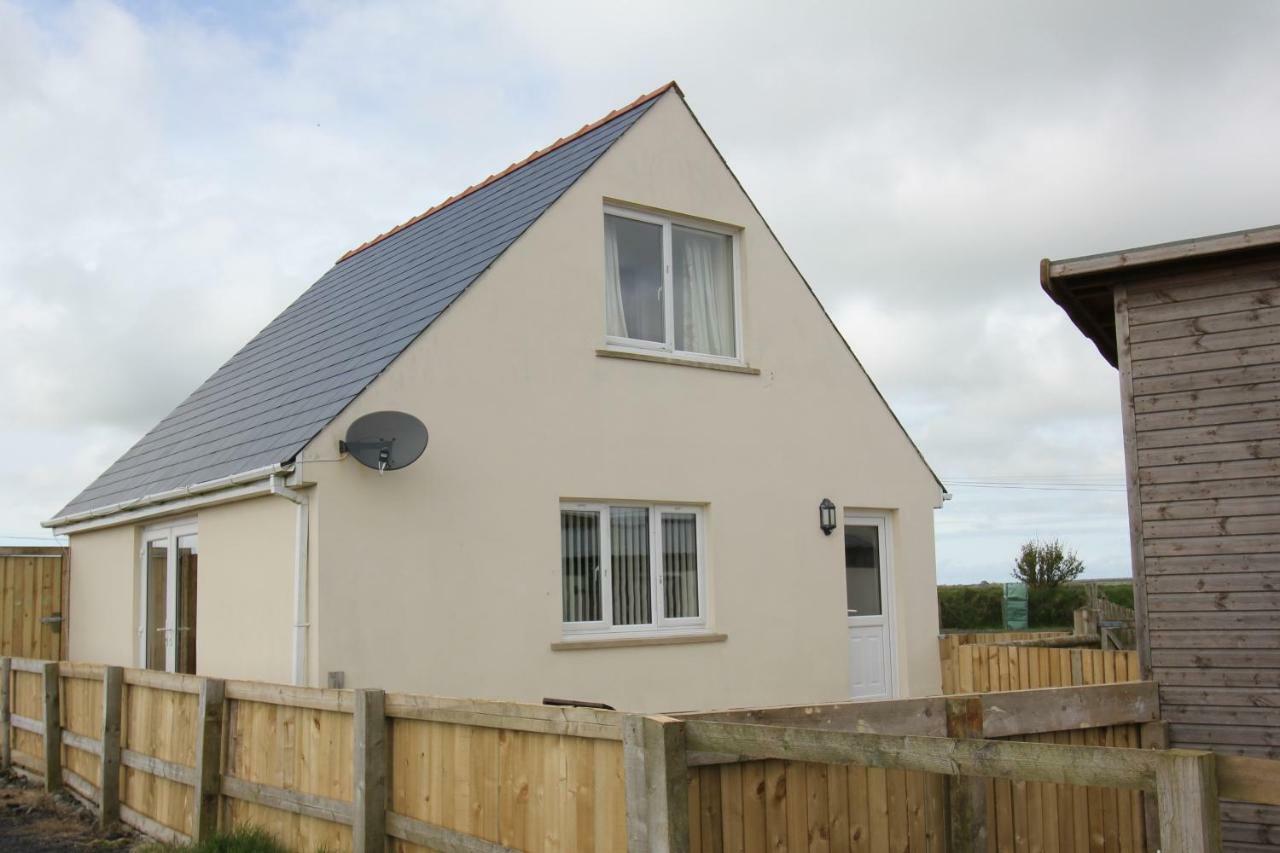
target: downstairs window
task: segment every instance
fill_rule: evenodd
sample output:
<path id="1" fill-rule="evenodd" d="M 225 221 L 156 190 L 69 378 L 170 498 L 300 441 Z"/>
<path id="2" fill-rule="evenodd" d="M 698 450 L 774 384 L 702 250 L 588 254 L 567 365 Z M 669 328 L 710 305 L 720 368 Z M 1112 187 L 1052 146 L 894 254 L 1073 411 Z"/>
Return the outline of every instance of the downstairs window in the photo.
<path id="1" fill-rule="evenodd" d="M 706 626 L 702 512 L 696 507 L 657 505 L 566 503 L 561 506 L 562 580 L 562 620 L 565 633 L 670 632 Z"/>

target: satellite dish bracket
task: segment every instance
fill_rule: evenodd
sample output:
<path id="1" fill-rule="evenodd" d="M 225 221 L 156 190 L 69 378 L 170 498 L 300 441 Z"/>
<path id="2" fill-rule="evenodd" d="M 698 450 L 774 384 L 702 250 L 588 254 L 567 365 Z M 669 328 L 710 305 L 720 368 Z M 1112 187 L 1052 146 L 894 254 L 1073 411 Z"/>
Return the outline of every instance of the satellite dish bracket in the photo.
<path id="1" fill-rule="evenodd" d="M 380 474 L 385 470 L 390 460 L 390 456 L 394 443 L 394 439 L 380 440 L 356 442 L 348 442 L 344 440 L 339 440 L 339 453 L 348 453 L 354 450 L 378 450 L 378 469 Z"/>

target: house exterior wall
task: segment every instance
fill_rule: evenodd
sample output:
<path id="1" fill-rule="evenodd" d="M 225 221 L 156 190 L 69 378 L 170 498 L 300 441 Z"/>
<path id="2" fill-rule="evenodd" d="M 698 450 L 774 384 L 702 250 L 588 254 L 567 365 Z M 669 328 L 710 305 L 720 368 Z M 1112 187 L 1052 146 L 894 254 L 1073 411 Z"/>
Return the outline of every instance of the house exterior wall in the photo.
<path id="1" fill-rule="evenodd" d="M 939 692 L 933 521 L 939 486 L 680 99 L 668 93 L 342 414 L 302 454 L 303 477 L 324 502 L 325 516 L 312 547 L 319 555 L 318 670 L 344 672 L 347 685 L 536 701 L 548 695 L 595 700 L 634 710 L 668 710 L 837 699 L 848 696 L 848 654 L 842 537 L 818 530 L 818 503 L 827 496 L 843 508 L 883 511 L 891 518 L 899 693 L 908 696 Z M 564 498 L 698 503 L 705 506 L 709 629 L 728 639 L 704 644 L 560 651 L 560 502 Z M 602 211 L 607 199 L 741 226 L 744 350 L 757 375 L 598 357 L 604 338 Z M 337 456 L 337 443 L 356 416 L 383 409 L 402 409 L 423 418 L 432 435 L 424 458 L 406 469 L 381 475 Z"/>
<path id="2" fill-rule="evenodd" d="M 1160 689 L 1162 717 L 1168 721 L 1171 746 L 1211 749 L 1231 754 L 1277 758 L 1280 693 L 1280 443 L 1280 405 L 1276 381 L 1280 374 L 1280 260 L 1200 267 L 1162 275 L 1131 276 L 1114 290 L 1142 655 Z M 1280 809 L 1223 802 L 1224 839 L 1230 842 L 1274 843 L 1280 831 Z"/>
<path id="3" fill-rule="evenodd" d="M 209 507 L 168 519 L 150 519 L 143 523 L 75 533 L 70 536 L 72 570 L 69 630 L 69 659 L 139 667 L 138 632 L 141 617 L 139 553 L 144 529 L 174 520 L 196 521 L 199 539 L 197 595 L 197 668 L 200 675 L 254 679 L 286 683 L 291 681 L 295 520 L 293 504 L 278 497 L 262 497 Z"/>
<path id="4" fill-rule="evenodd" d="M 125 526 L 74 534 L 69 538 L 70 572 L 66 654 L 69 660 L 100 662 L 123 667 L 135 665 L 137 656 L 138 566 L 139 530 L 133 527 Z"/>

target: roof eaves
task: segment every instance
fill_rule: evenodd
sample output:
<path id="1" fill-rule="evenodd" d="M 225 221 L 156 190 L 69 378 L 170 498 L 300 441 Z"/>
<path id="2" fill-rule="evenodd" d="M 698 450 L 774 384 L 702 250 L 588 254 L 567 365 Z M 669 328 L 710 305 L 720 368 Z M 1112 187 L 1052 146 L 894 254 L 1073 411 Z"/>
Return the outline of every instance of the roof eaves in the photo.
<path id="1" fill-rule="evenodd" d="M 659 97 L 669 91 L 674 91 L 683 98 L 683 93 L 676 81 L 672 81 L 622 107 L 615 109 L 598 120 L 585 125 L 573 134 L 558 139 L 550 145 L 535 151 L 522 160 L 511 164 L 500 172 L 491 175 L 482 181 L 443 201 L 424 212 L 346 252 L 335 262 L 338 264 L 414 225 L 445 208 L 574 141 L 618 116 Z"/>

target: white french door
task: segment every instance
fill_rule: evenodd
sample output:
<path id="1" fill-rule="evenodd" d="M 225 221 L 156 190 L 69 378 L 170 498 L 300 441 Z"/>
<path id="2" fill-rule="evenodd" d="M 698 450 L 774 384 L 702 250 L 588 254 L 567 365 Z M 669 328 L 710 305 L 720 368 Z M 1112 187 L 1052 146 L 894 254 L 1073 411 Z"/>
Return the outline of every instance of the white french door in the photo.
<path id="1" fill-rule="evenodd" d="M 894 670 L 895 651 L 890 589 L 891 567 L 887 517 L 878 515 L 858 515 L 846 513 L 844 530 L 844 552 L 850 675 L 850 697 L 857 699 L 892 698 L 896 693 Z"/>
<path id="2" fill-rule="evenodd" d="M 196 603 L 198 556 L 199 550 L 195 523 L 191 522 L 147 529 L 144 534 L 141 556 L 141 598 L 139 636 L 139 663 L 146 668 L 173 672 L 196 673 Z"/>

